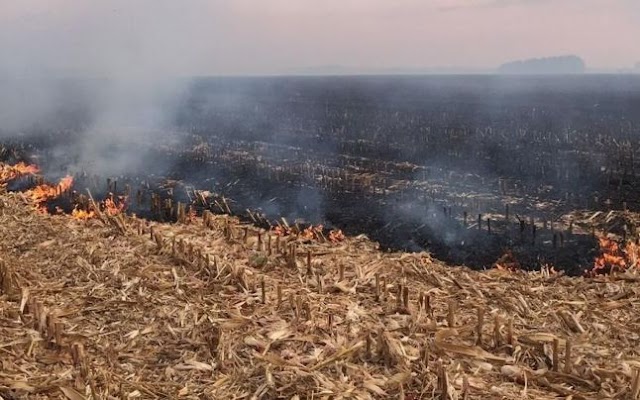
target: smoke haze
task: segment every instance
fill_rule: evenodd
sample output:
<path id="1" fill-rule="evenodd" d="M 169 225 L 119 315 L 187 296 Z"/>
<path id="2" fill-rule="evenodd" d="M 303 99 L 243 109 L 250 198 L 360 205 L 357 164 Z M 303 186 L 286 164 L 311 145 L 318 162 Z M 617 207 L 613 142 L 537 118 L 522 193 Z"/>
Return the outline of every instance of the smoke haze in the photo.
<path id="1" fill-rule="evenodd" d="M 391 2 L 384 0 L 330 0 L 319 2 L 304 0 L 242 0 L 128 1 L 29 0 L 20 2 L 3 0 L 0 5 L 0 71 L 26 75 L 41 72 L 75 76 L 79 74 L 146 76 L 164 73 L 186 76 L 199 75 L 284 73 L 296 68 L 330 65 L 340 65 L 364 69 L 368 68 L 457 66 L 471 68 L 492 68 L 511 60 L 567 54 L 578 54 L 593 68 L 631 68 L 640 58 L 634 38 L 640 37 L 640 3 L 634 0 L 402 0 Z"/>
<path id="2" fill-rule="evenodd" d="M 371 68 L 457 65 L 469 68 L 495 67 L 504 61 L 533 56 L 574 52 L 583 56 L 588 64 L 607 67 L 632 65 L 637 60 L 635 38 L 640 37 L 640 4 L 630 0 L 436 0 L 432 1 L 402 0 L 393 3 L 380 0 L 330 0 L 323 2 L 283 0 L 254 1 L 192 0 L 85 1 L 71 0 L 5 2 L 0 2 L 0 135 L 73 129 L 83 132 L 73 149 L 60 149 L 60 154 L 73 154 L 74 164 L 91 165 L 106 174 L 140 168 L 148 161 L 135 143 L 156 140 L 158 131 L 165 134 L 173 128 L 177 112 L 190 100 L 193 77 L 206 75 L 283 73 L 299 67 L 330 64 L 347 65 L 364 70 Z M 274 121 L 266 130 L 252 119 L 251 93 L 235 93 L 234 89 L 200 104 L 210 109 L 236 104 L 243 110 L 242 121 L 221 120 L 223 124 L 237 124 L 235 132 L 259 130 L 268 136 L 287 131 L 297 122 L 293 120 Z M 387 91 L 383 96 L 390 105 L 396 101 Z M 273 90 L 271 97 L 285 92 Z M 120 151 L 108 151 L 116 145 Z"/>
<path id="3" fill-rule="evenodd" d="M 188 77 L 208 75 L 281 74 L 312 67 L 319 73 L 332 71 L 322 65 L 347 66 L 350 72 L 396 67 L 400 70 L 421 67 L 456 66 L 467 68 L 494 68 L 504 62 L 524 58 L 562 54 L 579 54 L 591 66 L 610 68 L 631 67 L 638 59 L 635 38 L 640 37 L 640 4 L 634 0 L 435 0 L 431 1 L 405 0 L 390 2 L 381 0 L 313 1 L 285 0 L 251 1 L 196 0 L 174 1 L 167 0 L 105 1 L 55 0 L 46 2 L 37 0 L 14 1 L 2 0 L 0 6 L 0 130 L 13 131 L 31 128 L 39 122 L 50 124 L 62 105 L 73 105 L 90 111 L 90 129 L 104 129 L 111 125 L 126 126 L 163 127 L 169 118 L 167 105 L 181 103 Z M 71 88 L 57 80 L 62 78 L 86 79 L 81 87 Z"/>
<path id="4" fill-rule="evenodd" d="M 71 157 L 77 164 L 106 173 L 115 173 L 142 166 L 145 157 L 136 150 L 135 141 L 148 140 L 155 130 L 164 130 L 172 124 L 175 111 L 181 102 L 189 83 L 187 77 L 206 67 L 204 56 L 209 54 L 211 43 L 219 37 L 211 27 L 221 23 L 210 10 L 215 2 L 191 1 L 187 6 L 181 2 L 161 1 L 121 1 L 87 2 L 82 1 L 24 2 L 3 2 L 0 9 L 0 80 L 3 84 L 0 93 L 0 133 L 11 136 L 18 134 L 73 129 L 84 132 L 74 143 L 77 149 L 61 149 L 61 153 Z M 120 147 L 118 152 L 106 151 L 114 146 Z"/>

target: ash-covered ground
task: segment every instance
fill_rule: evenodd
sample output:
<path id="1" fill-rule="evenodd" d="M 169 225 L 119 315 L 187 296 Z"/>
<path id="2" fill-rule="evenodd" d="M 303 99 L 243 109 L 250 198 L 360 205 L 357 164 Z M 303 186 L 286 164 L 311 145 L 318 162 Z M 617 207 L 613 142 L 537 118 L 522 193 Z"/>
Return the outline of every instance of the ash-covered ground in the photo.
<path id="1" fill-rule="evenodd" d="M 376 77 L 347 77 L 204 78 L 182 82 L 181 90 L 137 102 L 124 100 L 106 114 L 97 99 L 107 83 L 91 81 L 60 82 L 61 100 L 53 112 L 41 114 L 31 125 L 2 130 L 4 161 L 25 157 L 38 164 L 52 181 L 68 173 L 76 176 L 74 189 L 79 193 L 128 195 L 128 210 L 155 218 L 171 218 L 150 212 L 152 195 L 222 212 L 228 210 L 267 225 L 284 216 L 291 224 L 297 219 L 342 229 L 349 234 L 366 234 L 386 249 L 415 251 L 426 249 L 445 261 L 488 269 L 507 252 L 512 262 L 528 269 L 550 264 L 576 275 L 591 267 L 598 248 L 593 225 L 575 217 L 577 211 L 639 210 L 638 159 L 640 124 L 640 78 L 629 76 L 506 77 L 494 76 Z M 635 235 L 635 227 L 625 223 L 615 228 L 620 235 Z"/>

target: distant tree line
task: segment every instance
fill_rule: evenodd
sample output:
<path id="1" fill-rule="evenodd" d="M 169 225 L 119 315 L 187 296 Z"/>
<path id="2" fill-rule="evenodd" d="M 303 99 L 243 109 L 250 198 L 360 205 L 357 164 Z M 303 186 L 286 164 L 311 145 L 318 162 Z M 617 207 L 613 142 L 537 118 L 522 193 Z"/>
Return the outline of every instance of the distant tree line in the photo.
<path id="1" fill-rule="evenodd" d="M 568 56 L 541 58 L 537 58 L 506 63 L 499 67 L 499 72 L 507 74 L 577 74 L 584 73 L 586 68 L 585 62 L 579 57 L 572 55 Z"/>

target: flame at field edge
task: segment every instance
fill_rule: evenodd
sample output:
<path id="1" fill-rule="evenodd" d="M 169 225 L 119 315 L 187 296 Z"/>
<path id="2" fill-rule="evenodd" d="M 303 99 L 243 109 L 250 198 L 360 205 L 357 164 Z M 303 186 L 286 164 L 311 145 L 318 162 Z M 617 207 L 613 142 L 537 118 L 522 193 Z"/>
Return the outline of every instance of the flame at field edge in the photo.
<path id="1" fill-rule="evenodd" d="M 41 211 L 46 211 L 44 203 L 59 197 L 70 189 L 73 185 L 73 176 L 68 175 L 63 177 L 57 185 L 46 183 L 38 186 L 25 192 L 25 195 L 35 203 Z"/>
<path id="2" fill-rule="evenodd" d="M 19 162 L 14 165 L 11 165 L 0 163 L 0 185 L 5 184 L 13 180 L 25 175 L 30 175 L 38 173 L 40 170 L 38 166 L 33 164 L 27 164 L 23 162 Z"/>
<path id="3" fill-rule="evenodd" d="M 627 241 L 621 245 L 613 239 L 606 236 L 599 236 L 598 241 L 600 254 L 595 259 L 592 269 L 586 272 L 585 276 L 595 276 L 613 272 L 623 272 L 633 268 L 638 268 L 640 257 L 640 246 L 632 241 Z"/>

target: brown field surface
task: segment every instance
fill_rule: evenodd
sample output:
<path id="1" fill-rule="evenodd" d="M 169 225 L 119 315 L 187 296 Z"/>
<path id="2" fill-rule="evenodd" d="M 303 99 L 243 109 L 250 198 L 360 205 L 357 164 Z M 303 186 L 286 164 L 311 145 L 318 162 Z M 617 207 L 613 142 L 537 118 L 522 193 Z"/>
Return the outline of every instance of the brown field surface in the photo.
<path id="1" fill-rule="evenodd" d="M 291 235 L 280 238 L 226 216 L 207 215 L 184 224 L 152 223 L 123 215 L 101 215 L 89 220 L 39 213 L 22 193 L 1 193 L 0 198 L 0 260 L 2 287 L 0 294 L 0 396 L 4 399 L 126 399 L 130 398 L 239 399 L 432 399 L 563 399 L 637 398 L 640 387 L 640 277 L 634 271 L 595 278 L 571 278 L 552 272 L 479 271 L 441 264 L 425 253 L 385 253 L 363 235 L 333 242 Z"/>

